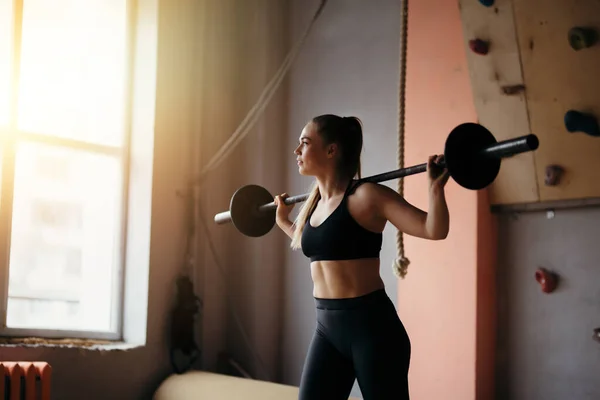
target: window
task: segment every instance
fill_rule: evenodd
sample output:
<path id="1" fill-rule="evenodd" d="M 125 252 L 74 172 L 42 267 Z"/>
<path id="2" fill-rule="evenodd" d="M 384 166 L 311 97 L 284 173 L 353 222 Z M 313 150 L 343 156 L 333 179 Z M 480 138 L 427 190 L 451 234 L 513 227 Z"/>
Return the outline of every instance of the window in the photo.
<path id="1" fill-rule="evenodd" d="M 129 46 L 133 30 L 127 0 L 0 0 L 0 175 L 0 301 L 3 305 L 1 334 L 7 336 L 81 337 L 114 339 L 121 338 L 123 292 L 124 228 L 126 221 L 129 154 L 130 66 Z"/>

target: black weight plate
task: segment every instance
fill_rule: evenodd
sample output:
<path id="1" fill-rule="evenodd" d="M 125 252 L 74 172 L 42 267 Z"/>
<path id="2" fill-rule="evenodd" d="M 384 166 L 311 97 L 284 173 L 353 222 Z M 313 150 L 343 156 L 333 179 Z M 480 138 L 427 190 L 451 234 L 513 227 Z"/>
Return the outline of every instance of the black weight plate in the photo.
<path id="1" fill-rule="evenodd" d="M 454 128 L 448 137 L 445 144 L 444 159 L 451 176 L 459 185 L 468 189 L 477 190 L 485 188 L 495 180 L 499 172 L 500 168 L 501 160 L 497 158 L 486 157 L 481 154 L 482 150 L 496 143 L 498 143 L 490 131 L 481 125 L 474 123 L 465 123 Z"/>
<path id="2" fill-rule="evenodd" d="M 231 198 L 230 207 L 231 220 L 235 227 L 242 233 L 248 236 L 255 237 L 263 236 L 270 231 L 275 224 L 276 210 L 272 210 L 261 212 L 257 211 L 259 206 L 272 202 L 275 198 L 264 188 L 257 185 L 247 185 L 238 189 Z"/>

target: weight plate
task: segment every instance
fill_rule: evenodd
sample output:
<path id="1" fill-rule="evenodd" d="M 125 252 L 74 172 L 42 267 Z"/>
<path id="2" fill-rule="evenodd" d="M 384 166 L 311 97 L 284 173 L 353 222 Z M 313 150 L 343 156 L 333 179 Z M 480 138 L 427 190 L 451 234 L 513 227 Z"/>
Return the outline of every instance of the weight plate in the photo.
<path id="1" fill-rule="evenodd" d="M 482 150 L 496 143 L 497 142 L 491 132 L 481 125 L 474 123 L 464 123 L 454 128 L 447 138 L 445 145 L 444 157 L 446 164 L 451 176 L 460 186 L 473 190 L 477 190 L 485 188 L 495 180 L 499 172 L 500 168 L 501 160 L 497 158 L 487 157 L 482 155 Z"/>
<path id="2" fill-rule="evenodd" d="M 264 188 L 257 185 L 247 185 L 238 189 L 231 198 L 230 207 L 231 220 L 235 227 L 242 233 L 248 236 L 255 237 L 259 237 L 264 235 L 270 231 L 275 224 L 276 210 L 270 210 L 261 212 L 257 211 L 259 206 L 272 202 L 275 198 Z"/>

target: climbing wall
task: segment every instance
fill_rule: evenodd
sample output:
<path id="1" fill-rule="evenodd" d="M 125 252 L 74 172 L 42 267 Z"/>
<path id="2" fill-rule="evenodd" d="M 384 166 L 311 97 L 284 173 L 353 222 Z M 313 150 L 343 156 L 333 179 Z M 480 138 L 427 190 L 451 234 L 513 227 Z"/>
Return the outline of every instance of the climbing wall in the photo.
<path id="1" fill-rule="evenodd" d="M 530 129 L 524 92 L 520 88 L 523 84 L 519 50 L 513 17 L 512 1 L 507 0 L 497 1 L 493 8 L 484 7 L 476 0 L 460 0 L 465 44 L 474 99 L 479 122 L 490 130 L 499 141 L 530 133 Z M 534 166 L 534 153 L 524 153 L 507 162 L 502 163 L 499 175 L 490 188 L 491 202 L 497 204 L 534 202 L 539 200 Z"/>
<path id="2" fill-rule="evenodd" d="M 600 196 L 600 140 L 597 122 L 587 122 L 577 113 L 590 114 L 595 118 L 600 117 L 600 46 L 596 43 L 590 47 L 576 50 L 570 43 L 570 31 L 574 28 L 592 28 L 592 33 L 600 29 L 600 0 L 513 0 L 515 11 L 515 23 L 519 36 L 519 46 L 522 59 L 531 129 L 540 137 L 540 150 L 536 157 L 536 172 L 540 188 L 540 200 L 568 199 Z M 564 176 L 554 185 L 546 184 L 546 169 L 554 164 L 564 169 Z M 595 136 L 588 135 L 580 130 L 587 131 Z"/>
<path id="3" fill-rule="evenodd" d="M 540 139 L 539 149 L 532 153 L 518 156 L 503 164 L 499 177 L 490 187 L 492 204 L 532 203 L 553 200 L 568 200 L 600 197 L 600 132 L 598 128 L 600 113 L 600 80 L 595 77 L 600 68 L 600 46 L 597 40 L 597 33 L 600 29 L 600 1 L 593 0 L 459 0 L 472 86 L 479 122 L 490 129 L 499 140 L 534 132 Z"/>

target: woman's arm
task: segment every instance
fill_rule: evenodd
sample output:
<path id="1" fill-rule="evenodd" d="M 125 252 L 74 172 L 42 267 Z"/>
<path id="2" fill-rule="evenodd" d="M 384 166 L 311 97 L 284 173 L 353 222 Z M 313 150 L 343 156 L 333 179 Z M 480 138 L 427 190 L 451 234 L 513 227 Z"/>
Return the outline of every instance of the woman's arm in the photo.
<path id="1" fill-rule="evenodd" d="M 283 232 L 291 239 L 293 238 L 294 231 L 293 224 L 289 219 L 284 219 L 286 220 L 276 220 L 276 223 Z"/>
<path id="2" fill-rule="evenodd" d="M 447 170 L 437 167 L 434 163 L 440 160 L 440 156 L 431 156 L 428 163 L 429 181 L 429 202 L 428 211 L 426 212 L 410 204 L 395 191 L 386 186 L 373 184 L 366 184 L 364 189 L 370 193 L 365 193 L 373 203 L 377 214 L 381 217 L 389 221 L 399 230 L 409 235 L 432 240 L 441 240 L 447 237 L 449 230 L 449 212 L 445 198 L 444 187 L 449 177 Z"/>
<path id="3" fill-rule="evenodd" d="M 377 215 L 393 224 L 399 230 L 409 235 L 432 240 L 440 240 L 446 238 L 449 230 L 449 213 L 446 204 L 443 192 L 430 192 L 429 197 L 429 208 L 427 213 L 409 203 L 395 191 L 386 186 L 374 184 L 364 184 L 364 190 L 371 193 L 365 195 L 369 196 L 374 205 Z"/>
<path id="4" fill-rule="evenodd" d="M 429 205 L 426 222 L 426 231 L 428 234 L 430 239 L 437 240 L 445 239 L 447 237 L 449 230 L 449 211 L 447 205 L 443 188 L 438 188 L 436 189 L 430 189 L 429 194 Z"/>
<path id="5" fill-rule="evenodd" d="M 293 240 L 294 230 L 293 223 L 289 219 L 289 215 L 296 204 L 287 205 L 282 201 L 289 196 L 287 193 L 283 193 L 283 194 L 275 196 L 274 202 L 277 206 L 276 215 L 276 223 L 285 234 Z"/>

